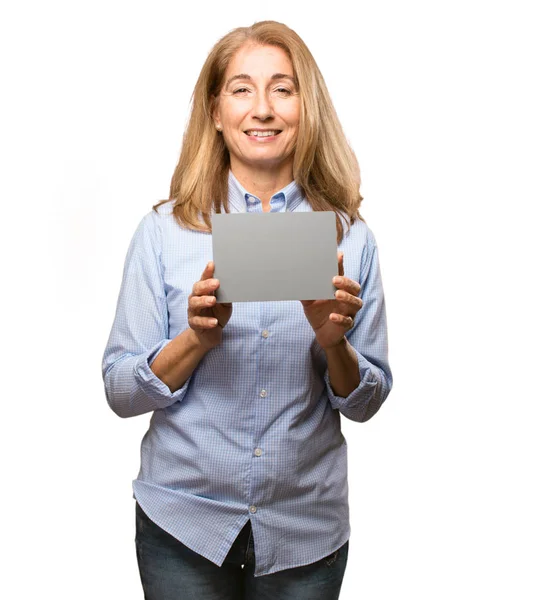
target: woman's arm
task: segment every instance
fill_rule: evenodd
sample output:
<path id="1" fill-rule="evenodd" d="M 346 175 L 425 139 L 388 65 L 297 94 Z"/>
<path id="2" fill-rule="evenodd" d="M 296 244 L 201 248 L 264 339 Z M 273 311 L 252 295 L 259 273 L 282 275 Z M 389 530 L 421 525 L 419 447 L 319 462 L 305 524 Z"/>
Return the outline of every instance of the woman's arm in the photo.
<path id="1" fill-rule="evenodd" d="M 325 379 L 329 400 L 333 408 L 338 410 L 350 420 L 361 422 L 367 421 L 376 413 L 389 394 L 393 383 L 393 378 L 388 359 L 388 347 L 385 303 L 376 242 L 372 232 L 367 228 L 365 245 L 361 259 L 358 297 L 362 300 L 362 305 L 355 315 L 353 325 L 345 335 L 344 342 L 336 347 L 325 349 L 327 364 Z M 345 324 L 346 316 L 334 320 Z"/>
<path id="2" fill-rule="evenodd" d="M 325 349 L 325 353 L 327 361 L 328 375 L 332 389 L 335 395 L 342 397 L 346 397 L 358 387 L 360 383 L 360 374 L 357 355 L 345 336 L 338 345 Z"/>
<path id="3" fill-rule="evenodd" d="M 161 216 L 152 210 L 140 223 L 132 239 L 126 256 L 123 275 L 114 320 L 102 361 L 102 372 L 108 404 L 119 417 L 129 417 L 168 407 L 185 397 L 192 372 L 202 357 L 195 343 L 191 332 L 183 331 L 173 341 L 168 338 L 168 312 L 163 277 Z M 160 362 L 151 368 L 159 357 Z M 161 377 L 166 377 L 169 386 Z M 170 346 L 165 355 L 164 350 Z"/>
<path id="4" fill-rule="evenodd" d="M 193 330 L 190 328 L 183 331 L 166 346 L 163 349 L 154 360 L 150 366 L 152 372 L 169 388 L 172 393 L 181 388 L 190 377 L 199 363 L 208 351 L 200 342 Z"/>
<path id="5" fill-rule="evenodd" d="M 214 294 L 219 285 L 219 281 L 213 278 L 214 272 L 214 261 L 209 261 L 201 276 L 200 280 L 194 284 L 188 300 L 188 321 L 190 328 L 184 331 L 168 344 L 157 357 L 151 366 L 152 370 L 169 388 L 173 392 L 181 387 L 191 375 L 200 361 L 210 349 L 220 344 L 222 340 L 222 331 L 232 314 L 232 303 L 218 303 Z"/>

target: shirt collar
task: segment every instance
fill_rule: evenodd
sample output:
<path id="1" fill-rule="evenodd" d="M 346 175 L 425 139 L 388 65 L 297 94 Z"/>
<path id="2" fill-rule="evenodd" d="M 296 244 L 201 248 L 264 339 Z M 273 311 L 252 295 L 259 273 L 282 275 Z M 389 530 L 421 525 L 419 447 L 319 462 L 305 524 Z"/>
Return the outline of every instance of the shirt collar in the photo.
<path id="1" fill-rule="evenodd" d="M 234 175 L 229 169 L 228 182 L 228 198 L 230 204 L 236 212 L 262 212 L 261 202 L 260 199 L 246 191 Z M 270 202 L 273 212 L 292 212 L 303 201 L 302 190 L 294 180 L 278 192 L 271 197 Z"/>

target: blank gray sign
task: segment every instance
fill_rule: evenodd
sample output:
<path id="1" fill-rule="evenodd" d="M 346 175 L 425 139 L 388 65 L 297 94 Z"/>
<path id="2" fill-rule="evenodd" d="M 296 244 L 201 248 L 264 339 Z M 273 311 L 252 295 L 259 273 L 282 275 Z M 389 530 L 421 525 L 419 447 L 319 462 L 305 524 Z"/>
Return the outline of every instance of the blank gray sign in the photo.
<path id="1" fill-rule="evenodd" d="M 331 211 L 320 212 L 234 213 L 212 214 L 212 229 L 213 259 L 215 263 L 215 277 L 221 282 L 215 297 L 220 302 L 333 299 L 336 289 L 331 279 L 338 274 L 336 214 Z"/>

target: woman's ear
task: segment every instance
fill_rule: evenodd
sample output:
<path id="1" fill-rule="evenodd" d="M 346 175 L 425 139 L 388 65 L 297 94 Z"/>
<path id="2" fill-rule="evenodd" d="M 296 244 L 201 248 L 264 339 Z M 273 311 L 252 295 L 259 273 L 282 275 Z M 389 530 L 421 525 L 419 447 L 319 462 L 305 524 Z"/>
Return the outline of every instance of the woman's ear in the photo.
<path id="1" fill-rule="evenodd" d="M 211 95 L 210 102 L 210 106 L 212 118 L 215 126 L 217 130 L 221 131 L 221 123 L 220 118 L 217 98 Z"/>

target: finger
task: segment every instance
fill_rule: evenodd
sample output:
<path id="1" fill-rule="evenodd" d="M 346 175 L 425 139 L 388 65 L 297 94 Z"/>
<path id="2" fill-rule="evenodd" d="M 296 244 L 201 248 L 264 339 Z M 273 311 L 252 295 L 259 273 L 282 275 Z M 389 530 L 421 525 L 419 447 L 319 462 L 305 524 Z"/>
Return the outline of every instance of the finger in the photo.
<path id="1" fill-rule="evenodd" d="M 333 278 L 333 282 L 335 286 L 357 296 L 361 292 L 361 287 L 359 283 L 349 278 L 345 277 L 338 276 Z"/>
<path id="2" fill-rule="evenodd" d="M 344 274 L 344 267 L 343 260 L 344 254 L 343 252 L 339 252 L 338 255 L 338 272 L 340 276 L 343 276 Z"/>
<path id="3" fill-rule="evenodd" d="M 344 306 L 348 306 L 354 310 L 354 314 L 362 308 L 363 303 L 362 299 L 355 295 L 349 293 L 340 289 L 335 292 L 335 298 Z"/>
<path id="4" fill-rule="evenodd" d="M 212 278 L 214 271 L 214 263 L 213 261 L 209 261 L 206 266 L 201 276 L 200 280 L 203 281 Z"/>
<path id="5" fill-rule="evenodd" d="M 331 321 L 338 325 L 340 325 L 348 329 L 352 328 L 354 324 L 354 320 L 352 316 L 347 316 L 336 313 L 331 313 L 329 317 Z"/>
<path id="6" fill-rule="evenodd" d="M 218 320 L 214 318 L 210 317 L 197 316 L 193 316 L 188 319 L 189 324 L 192 329 L 212 329 L 218 325 Z"/>
<path id="7" fill-rule="evenodd" d="M 200 295 L 209 294 L 219 287 L 219 280 L 210 278 L 205 280 L 201 280 L 197 282 L 193 285 L 192 292 L 191 296 L 196 296 Z"/>
<path id="8" fill-rule="evenodd" d="M 189 300 L 188 307 L 192 312 L 196 312 L 206 308 L 213 307 L 216 303 L 216 299 L 214 296 L 206 295 L 196 295 L 190 297 Z"/>
<path id="9" fill-rule="evenodd" d="M 202 287 L 198 284 L 202 282 L 207 282 L 212 279 L 215 267 L 214 263 L 213 261 L 209 261 L 204 269 L 198 282 L 193 286 L 192 295 L 195 295 L 195 292 L 204 293 L 209 287 Z"/>

